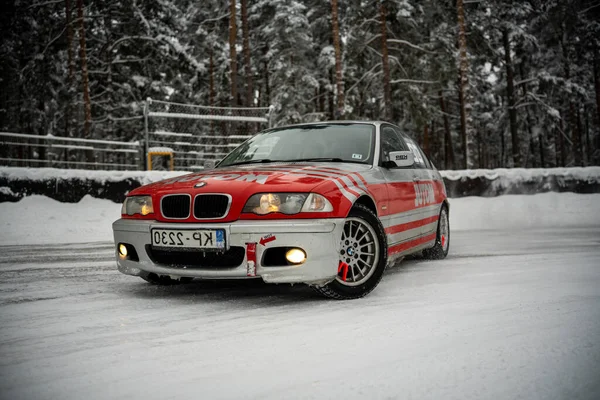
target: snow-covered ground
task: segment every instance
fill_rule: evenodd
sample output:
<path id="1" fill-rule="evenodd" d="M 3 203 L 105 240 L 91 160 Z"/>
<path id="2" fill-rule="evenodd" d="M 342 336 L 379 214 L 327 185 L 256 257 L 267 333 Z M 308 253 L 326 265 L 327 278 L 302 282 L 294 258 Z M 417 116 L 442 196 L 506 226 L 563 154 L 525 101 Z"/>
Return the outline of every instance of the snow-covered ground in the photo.
<path id="1" fill-rule="evenodd" d="M 539 195 L 452 199 L 451 212 L 452 237 L 450 257 L 441 261 L 408 260 L 388 271 L 377 290 L 364 299 L 342 302 L 322 300 L 304 286 L 269 286 L 256 282 L 200 282 L 174 287 L 155 287 L 115 271 L 110 223 L 119 216 L 120 205 L 87 197 L 78 204 L 65 205 L 35 195 L 18 203 L 0 203 L 0 272 L 0 399 L 199 399 L 282 398 L 547 399 L 600 399 L 600 195 L 546 193 Z"/>
<path id="2" fill-rule="evenodd" d="M 64 203 L 42 196 L 35 195 L 26 197 L 17 203 L 0 203 L 0 245 L 75 243 L 81 243 L 112 240 L 111 223 L 120 217 L 121 205 L 107 200 L 96 199 L 88 195 L 76 204 Z M 600 226 L 600 194 L 550 193 L 544 193 L 535 195 L 508 195 L 492 198 L 471 197 L 451 199 L 450 223 L 453 230 L 510 229 L 582 226 Z"/>

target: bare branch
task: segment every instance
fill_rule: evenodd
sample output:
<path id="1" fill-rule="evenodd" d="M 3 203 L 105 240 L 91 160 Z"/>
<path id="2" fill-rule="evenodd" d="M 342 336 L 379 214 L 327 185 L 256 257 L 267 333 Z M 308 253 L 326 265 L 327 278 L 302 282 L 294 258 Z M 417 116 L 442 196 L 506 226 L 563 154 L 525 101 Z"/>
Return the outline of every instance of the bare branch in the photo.
<path id="1" fill-rule="evenodd" d="M 394 80 L 390 82 L 393 83 L 405 83 L 424 84 L 436 84 L 440 82 L 436 81 L 421 80 L 405 79 L 397 79 L 399 80 Z"/>
<path id="2" fill-rule="evenodd" d="M 435 53 L 431 51 L 423 48 L 419 46 L 405 40 L 397 39 L 387 39 L 387 42 L 390 43 L 398 44 L 402 44 L 415 49 L 432 54 L 434 54 Z"/>
<path id="3" fill-rule="evenodd" d="M 353 86 L 349 88 L 346 92 L 351 92 L 362 80 L 371 75 L 376 68 L 382 65 L 380 64 L 382 63 L 378 63 L 368 71 L 360 78 L 358 80 Z M 381 73 L 382 72 L 379 72 L 375 74 L 377 75 Z"/>

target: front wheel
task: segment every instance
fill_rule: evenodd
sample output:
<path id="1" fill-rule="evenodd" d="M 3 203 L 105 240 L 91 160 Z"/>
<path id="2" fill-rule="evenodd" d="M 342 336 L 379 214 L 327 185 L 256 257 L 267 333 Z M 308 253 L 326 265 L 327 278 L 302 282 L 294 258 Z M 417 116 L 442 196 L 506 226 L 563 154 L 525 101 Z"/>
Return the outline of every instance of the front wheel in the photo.
<path id="1" fill-rule="evenodd" d="M 450 237 L 450 231 L 448 211 L 447 206 L 443 205 L 439 216 L 437 232 L 435 245 L 431 248 L 423 251 L 424 256 L 429 259 L 444 259 L 447 255 L 449 251 Z"/>
<path id="2" fill-rule="evenodd" d="M 384 230 L 376 215 L 367 207 L 361 204 L 356 204 L 349 214 L 345 221 L 341 239 L 338 269 L 338 274 L 335 280 L 322 287 L 315 287 L 316 291 L 327 297 L 337 299 L 353 299 L 363 297 L 373 290 L 379 283 L 385 270 L 387 259 L 387 242 Z"/>

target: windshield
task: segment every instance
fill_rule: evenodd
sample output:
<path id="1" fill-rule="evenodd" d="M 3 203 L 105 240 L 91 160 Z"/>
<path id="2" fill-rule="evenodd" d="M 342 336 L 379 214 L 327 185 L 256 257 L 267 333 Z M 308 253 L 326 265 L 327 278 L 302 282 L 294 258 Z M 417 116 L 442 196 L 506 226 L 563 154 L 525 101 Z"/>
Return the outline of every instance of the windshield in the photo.
<path id="1" fill-rule="evenodd" d="M 372 161 L 374 130 L 374 125 L 349 123 L 347 124 L 323 124 L 296 126 L 269 130 L 250 139 L 231 152 L 218 166 L 222 167 L 232 165 L 250 163 L 262 163 L 288 161 L 327 161 L 361 163 L 368 163 Z"/>

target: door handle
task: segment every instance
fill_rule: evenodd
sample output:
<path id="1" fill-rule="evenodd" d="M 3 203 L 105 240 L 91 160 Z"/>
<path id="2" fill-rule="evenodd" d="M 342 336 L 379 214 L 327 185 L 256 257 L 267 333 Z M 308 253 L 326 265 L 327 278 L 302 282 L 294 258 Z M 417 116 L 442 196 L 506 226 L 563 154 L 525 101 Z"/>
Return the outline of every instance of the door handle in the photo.
<path id="1" fill-rule="evenodd" d="M 422 180 L 420 178 L 416 177 L 414 177 L 413 180 L 415 182 L 419 182 Z"/>

